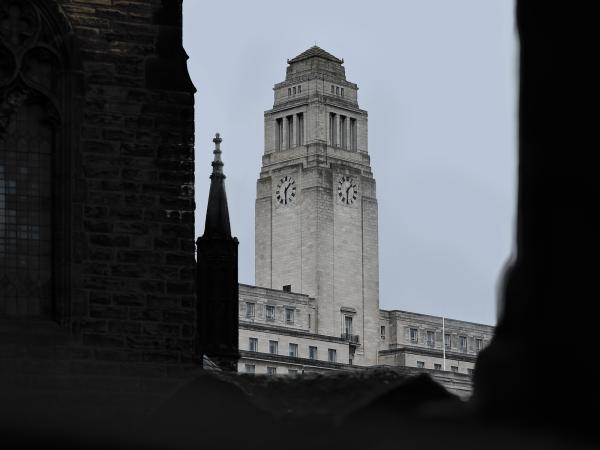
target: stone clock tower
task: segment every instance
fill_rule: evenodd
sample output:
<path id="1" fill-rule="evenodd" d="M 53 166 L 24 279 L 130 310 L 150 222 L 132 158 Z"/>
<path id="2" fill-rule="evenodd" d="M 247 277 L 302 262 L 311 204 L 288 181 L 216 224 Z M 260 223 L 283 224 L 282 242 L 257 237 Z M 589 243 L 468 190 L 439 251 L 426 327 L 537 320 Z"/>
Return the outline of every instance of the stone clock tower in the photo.
<path id="1" fill-rule="evenodd" d="M 274 86 L 274 107 L 264 114 L 265 145 L 261 171 L 257 184 L 255 250 L 256 286 L 285 289 L 315 297 L 318 305 L 317 317 L 311 318 L 313 330 L 318 334 L 347 339 L 350 345 L 350 358 L 355 365 L 376 365 L 379 334 L 378 253 L 378 212 L 375 184 L 368 154 L 367 112 L 359 108 L 357 100 L 357 85 L 346 80 L 344 61 L 315 46 L 288 61 L 286 80 Z"/>

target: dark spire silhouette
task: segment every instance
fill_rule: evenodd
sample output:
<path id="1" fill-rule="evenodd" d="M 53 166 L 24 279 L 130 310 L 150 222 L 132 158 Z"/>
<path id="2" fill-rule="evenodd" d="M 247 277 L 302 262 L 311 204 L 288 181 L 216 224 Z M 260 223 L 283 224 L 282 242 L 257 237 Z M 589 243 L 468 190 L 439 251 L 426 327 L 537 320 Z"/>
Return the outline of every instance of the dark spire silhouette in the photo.
<path id="1" fill-rule="evenodd" d="M 197 240 L 197 358 L 203 365 L 205 356 L 223 370 L 236 371 L 239 357 L 239 325 L 238 310 L 239 306 L 238 263 L 238 239 L 231 236 L 231 232 L 225 187 L 220 145 L 222 140 L 218 132 L 213 140 L 215 146 L 207 211 L 204 235 Z"/>
<path id="2" fill-rule="evenodd" d="M 223 163 L 221 159 L 221 153 L 220 144 L 222 140 L 219 133 L 217 132 L 213 141 L 215 144 L 214 155 L 214 159 L 212 163 L 212 173 L 210 177 L 211 182 L 207 207 L 207 211 L 205 225 L 205 229 L 203 237 L 224 238 L 231 238 L 231 231 L 229 217 L 227 200 L 224 181 L 226 177 L 223 172 Z"/>

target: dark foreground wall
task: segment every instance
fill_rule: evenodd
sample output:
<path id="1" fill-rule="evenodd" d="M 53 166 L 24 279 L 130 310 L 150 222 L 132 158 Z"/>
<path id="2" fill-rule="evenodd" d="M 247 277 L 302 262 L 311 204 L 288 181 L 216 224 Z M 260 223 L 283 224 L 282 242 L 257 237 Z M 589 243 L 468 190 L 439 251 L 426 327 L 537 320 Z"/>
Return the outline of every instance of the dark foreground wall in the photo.
<path id="1" fill-rule="evenodd" d="M 15 253 L 0 256 L 0 320 L 37 320 L 54 322 L 72 334 L 72 342 L 86 348 L 77 355 L 93 359 L 138 362 L 190 362 L 195 323 L 194 290 L 194 89 L 186 69 L 187 56 L 181 46 L 181 0 L 0 0 L 0 52 L 2 60 L 0 75 L 0 165 L 5 166 L 7 182 L 15 182 L 13 195 L 37 195 L 27 212 L 20 196 L 13 223 L 3 223 L 6 234 L 15 226 Z M 21 177 L 23 169 L 39 175 L 40 192 L 27 192 L 33 182 Z M 14 162 L 27 152 L 35 163 Z M 40 226 L 41 232 L 27 234 L 27 226 Z M 32 248 L 29 261 L 18 260 Z M 5 208 L 12 209 L 10 195 Z"/>

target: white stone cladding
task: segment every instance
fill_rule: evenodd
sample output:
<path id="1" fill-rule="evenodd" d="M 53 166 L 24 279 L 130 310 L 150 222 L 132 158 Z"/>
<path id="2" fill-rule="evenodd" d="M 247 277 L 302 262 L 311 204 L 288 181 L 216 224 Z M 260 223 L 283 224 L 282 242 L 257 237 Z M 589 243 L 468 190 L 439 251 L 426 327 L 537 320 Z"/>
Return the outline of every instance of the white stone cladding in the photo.
<path id="1" fill-rule="evenodd" d="M 347 82 L 341 60 L 322 54 L 290 62 L 285 81 L 274 86 L 274 108 L 265 112 L 265 145 L 261 171 L 257 185 L 255 251 L 256 285 L 276 289 L 290 284 L 292 291 L 314 296 L 318 307 L 316 333 L 339 338 L 343 335 L 351 343 L 350 350 L 354 365 L 372 365 L 377 363 L 377 326 L 379 314 L 378 274 L 377 204 L 374 178 L 371 171 L 367 140 L 367 112 L 357 107 L 357 84 Z M 276 199 L 278 184 L 286 176 L 295 180 L 298 193 L 290 204 L 281 204 Z M 350 179 L 358 186 L 357 200 L 350 204 L 338 201 L 338 184 L 343 175 Z"/>

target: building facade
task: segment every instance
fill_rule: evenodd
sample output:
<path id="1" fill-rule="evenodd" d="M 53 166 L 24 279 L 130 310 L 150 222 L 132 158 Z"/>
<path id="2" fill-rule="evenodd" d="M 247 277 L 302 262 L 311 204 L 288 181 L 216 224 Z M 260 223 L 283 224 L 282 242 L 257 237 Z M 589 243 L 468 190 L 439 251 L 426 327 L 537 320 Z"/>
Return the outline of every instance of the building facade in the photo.
<path id="1" fill-rule="evenodd" d="M 356 365 L 373 365 L 377 358 L 378 277 L 377 205 L 375 183 L 371 169 L 367 145 L 367 112 L 359 108 L 357 100 L 357 85 L 346 80 L 343 61 L 315 46 L 289 61 L 285 81 L 274 85 L 274 107 L 265 113 L 265 145 L 260 175 L 257 183 L 255 252 L 256 286 L 274 289 L 284 289 L 314 297 L 318 310 L 313 329 L 318 334 L 343 338 L 350 343 L 350 359 Z"/>
<path id="2" fill-rule="evenodd" d="M 358 86 L 346 79 L 343 61 L 315 45 L 288 62 L 286 79 L 274 86 L 274 106 L 264 114 L 265 145 L 257 188 L 255 216 L 255 256 L 256 286 L 240 285 L 239 310 L 239 345 L 241 353 L 238 370 L 251 373 L 294 374 L 305 371 L 352 370 L 381 365 L 429 370 L 440 375 L 445 372 L 470 376 L 478 353 L 491 339 L 492 327 L 408 312 L 380 310 L 378 283 L 378 212 L 375 181 L 370 165 L 367 112 L 359 107 L 357 96 Z"/>

